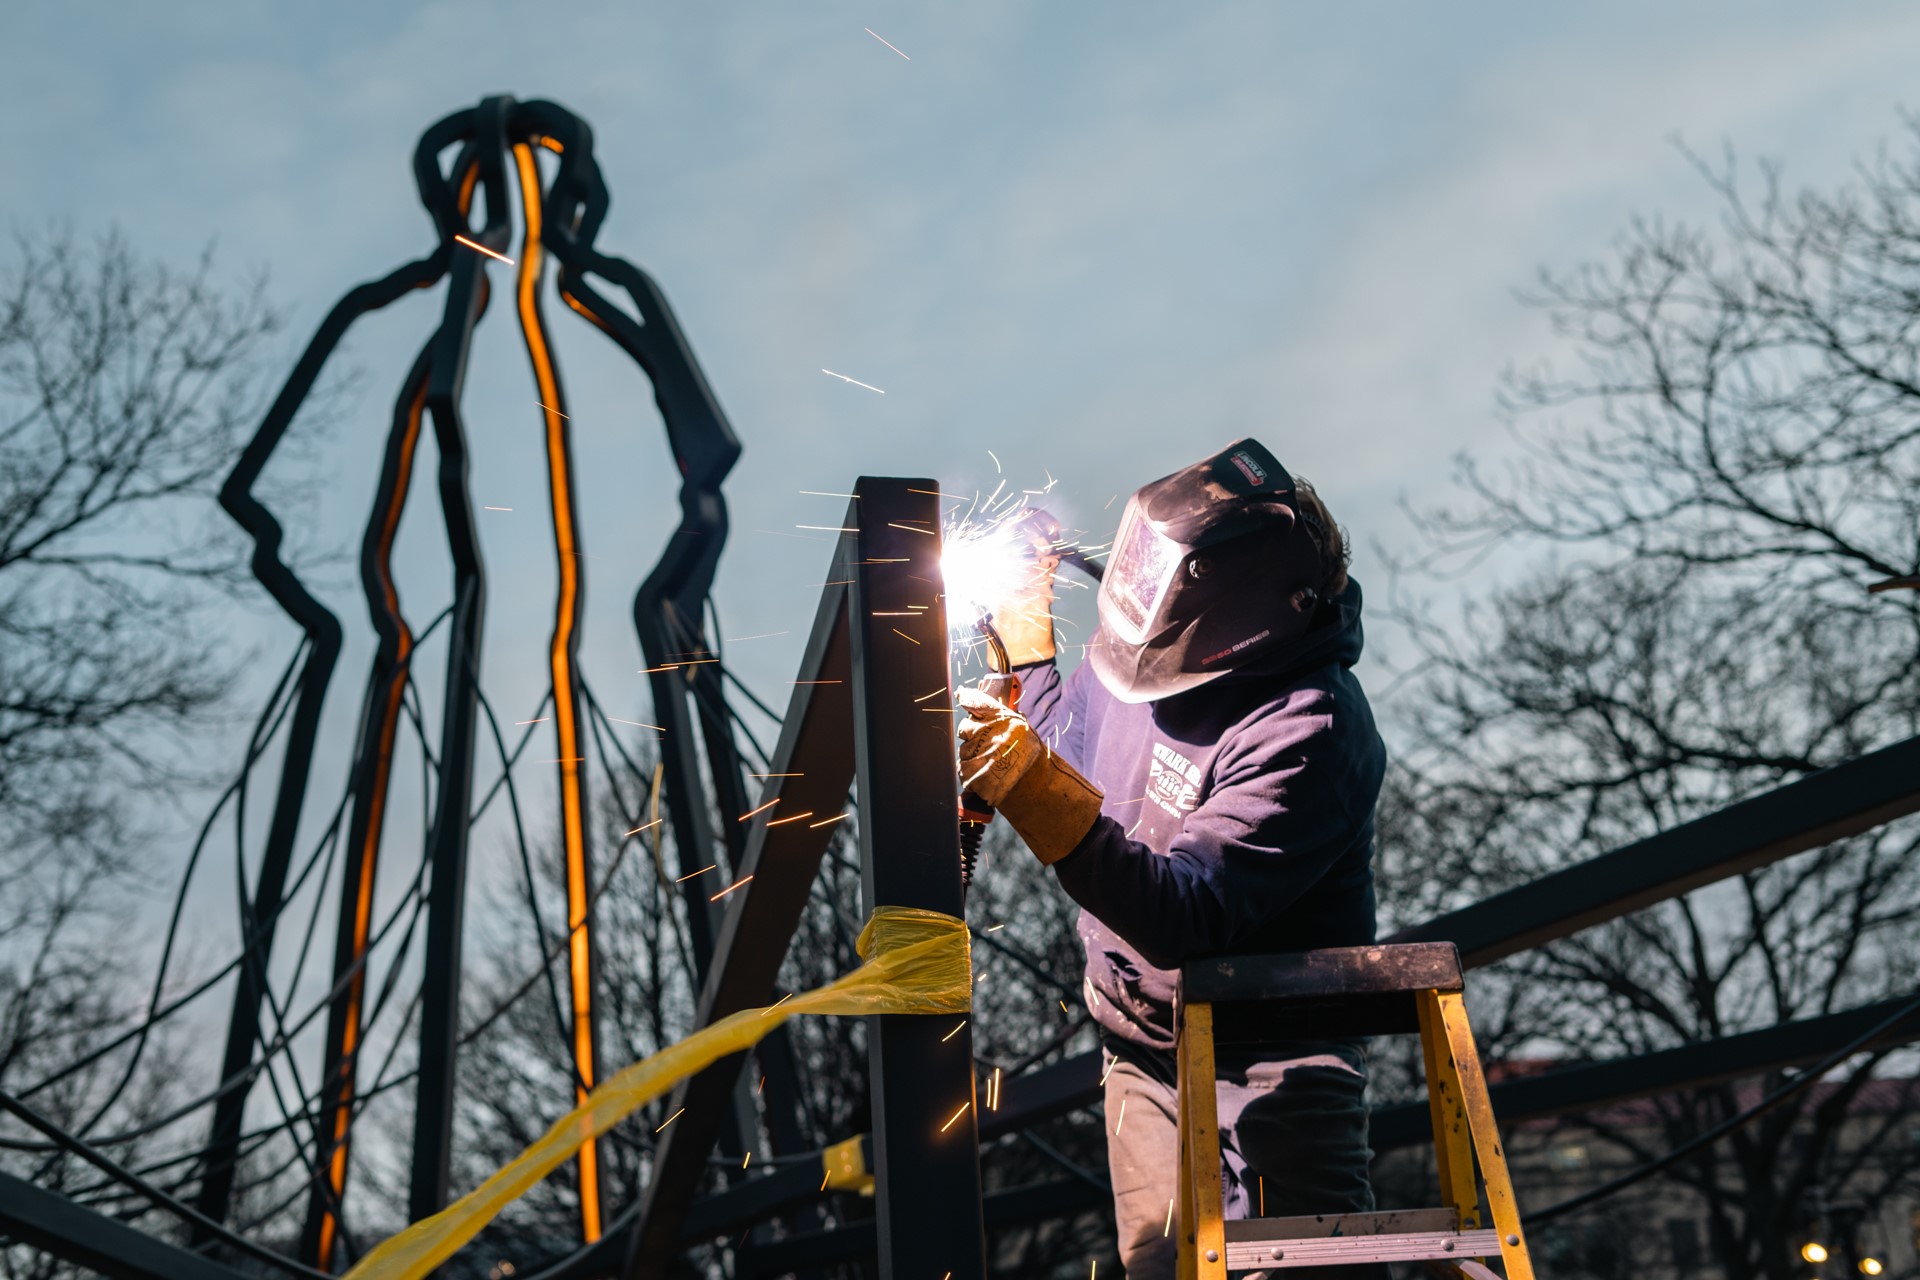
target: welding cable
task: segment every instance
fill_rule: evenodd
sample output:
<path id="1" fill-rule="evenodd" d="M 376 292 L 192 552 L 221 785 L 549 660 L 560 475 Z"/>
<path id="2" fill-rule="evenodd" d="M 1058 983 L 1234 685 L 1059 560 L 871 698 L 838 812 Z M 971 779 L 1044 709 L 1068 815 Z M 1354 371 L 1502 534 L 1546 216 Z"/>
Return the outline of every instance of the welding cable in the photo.
<path id="1" fill-rule="evenodd" d="M 1640 1182 L 1755 1119 L 1820 1079 L 1825 1073 L 1910 1016 L 1920 1012 L 1920 994 L 1874 1026 L 1743 1111 L 1718 1124 L 1659 1157 L 1583 1193 L 1524 1216 L 1523 1221 L 1527 1227 L 1552 1220 L 1606 1198 Z"/>
<path id="2" fill-rule="evenodd" d="M 0 1089 L 0 1109 L 10 1112 L 64 1150 L 86 1161 L 118 1181 L 135 1188 L 182 1220 L 213 1233 L 230 1245 L 259 1260 L 290 1274 L 313 1280 L 334 1280 L 328 1273 L 316 1270 L 243 1237 L 135 1175 L 89 1144 L 74 1137 L 36 1112 L 10 1093 Z"/>

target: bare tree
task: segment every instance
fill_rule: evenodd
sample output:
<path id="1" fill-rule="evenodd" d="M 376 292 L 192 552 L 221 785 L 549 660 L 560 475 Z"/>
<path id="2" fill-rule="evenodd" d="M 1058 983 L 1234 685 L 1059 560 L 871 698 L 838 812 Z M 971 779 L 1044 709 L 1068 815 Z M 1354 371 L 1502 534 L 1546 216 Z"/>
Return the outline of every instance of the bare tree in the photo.
<path id="1" fill-rule="evenodd" d="M 278 326 L 257 285 L 235 294 L 216 287 L 210 254 L 184 275 L 143 260 L 116 234 L 91 243 L 58 233 L 16 235 L 0 278 L 0 833 L 0 1086 L 17 1093 L 51 1079 L 32 1104 L 64 1126 L 140 1127 L 165 1094 L 165 1042 L 146 1041 L 148 1075 L 127 1089 L 124 1052 L 72 1073 L 61 1069 L 141 1015 L 147 988 L 121 946 L 97 946 L 129 908 L 125 892 L 152 871 L 132 851 L 150 826 L 138 815 L 188 774 L 192 735 L 216 715 L 233 666 L 209 611 L 245 572 L 245 556 L 213 505 L 214 492 L 262 405 L 254 360 Z M 104 1194 L 94 1171 L 15 1143 L 0 1158 L 50 1187 Z M 54 1263 L 12 1249 L 0 1254 L 5 1274 L 39 1275 Z M 152 1144 L 132 1140 L 114 1145 L 116 1155 L 131 1162 Z"/>
<path id="2" fill-rule="evenodd" d="M 1920 592 L 1869 590 L 1920 569 L 1920 129 L 1901 158 L 1885 153 L 1835 192 L 1788 194 L 1771 169 L 1750 193 L 1732 164 L 1695 163 L 1723 210 L 1712 229 L 1634 221 L 1608 260 L 1541 277 L 1533 296 L 1574 350 L 1574 367 L 1514 375 L 1505 391 L 1519 459 L 1501 467 L 1463 457 L 1464 503 L 1421 513 L 1433 550 L 1419 567 L 1533 555 L 1536 568 L 1519 581 L 1471 593 L 1457 626 L 1439 624 L 1421 600 L 1398 601 L 1425 659 L 1400 705 L 1408 744 L 1383 823 L 1382 885 L 1395 918 L 1412 920 L 1665 828 L 1920 731 Z M 1920 986 L 1920 827 L 1910 820 L 1795 858 L 1512 960 L 1481 981 L 1477 1023 L 1498 1054 L 1603 1059 L 1695 1042 L 1913 992 Z M 1661 1194 L 1694 1197 L 1709 1226 L 1710 1250 L 1727 1277 L 1790 1275 L 1792 1237 L 1822 1200 L 1876 1203 L 1914 1178 L 1915 1151 L 1845 1127 L 1855 1100 L 1886 1060 L 1874 1052 L 1668 1175 Z M 1657 1124 L 1579 1121 L 1624 1155 L 1643 1161 L 1736 1113 L 1753 1095 L 1751 1083 L 1692 1089 L 1657 1100 Z M 1876 1136 L 1904 1133 L 1909 1107 Z"/>

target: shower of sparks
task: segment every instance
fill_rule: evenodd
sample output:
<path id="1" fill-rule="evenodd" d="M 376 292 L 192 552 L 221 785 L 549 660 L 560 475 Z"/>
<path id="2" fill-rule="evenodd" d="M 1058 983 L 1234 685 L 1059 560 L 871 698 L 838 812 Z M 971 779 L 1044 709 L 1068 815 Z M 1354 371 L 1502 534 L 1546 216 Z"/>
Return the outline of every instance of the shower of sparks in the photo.
<path id="1" fill-rule="evenodd" d="M 730 894 L 735 890 L 741 887 L 753 879 L 753 875 L 748 875 L 739 881 L 711 897 L 709 901 L 715 901 Z"/>
<path id="2" fill-rule="evenodd" d="M 906 60 L 911 60 L 909 56 L 905 54 L 900 50 L 882 37 L 878 36 L 871 28 L 863 28 L 870 35 Z"/>
<path id="3" fill-rule="evenodd" d="M 846 382 L 874 391 L 879 394 L 887 394 L 881 389 L 822 367 L 821 372 L 840 379 Z"/>
<path id="4" fill-rule="evenodd" d="M 456 234 L 454 238 L 455 241 L 491 258 L 498 260 L 508 265 L 515 265 L 513 260 L 474 241 L 465 236 Z"/>
<path id="5" fill-rule="evenodd" d="M 965 1114 L 970 1107 L 971 1103 L 964 1103 L 962 1107 L 941 1127 L 940 1132 L 944 1133 Z"/>

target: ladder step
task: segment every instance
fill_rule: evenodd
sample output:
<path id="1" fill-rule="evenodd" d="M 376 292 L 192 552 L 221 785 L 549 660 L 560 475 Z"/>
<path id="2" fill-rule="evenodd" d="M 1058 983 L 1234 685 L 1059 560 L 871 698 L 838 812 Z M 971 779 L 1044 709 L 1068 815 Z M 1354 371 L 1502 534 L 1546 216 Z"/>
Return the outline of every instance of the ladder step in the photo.
<path id="1" fill-rule="evenodd" d="M 1451 1230 L 1304 1238 L 1296 1236 L 1279 1236 L 1263 1239 L 1228 1240 L 1225 1261 L 1229 1271 L 1354 1264 L 1382 1261 L 1409 1261 L 1427 1259 L 1498 1257 L 1500 1253 L 1499 1235 L 1493 1228 L 1461 1232 Z"/>

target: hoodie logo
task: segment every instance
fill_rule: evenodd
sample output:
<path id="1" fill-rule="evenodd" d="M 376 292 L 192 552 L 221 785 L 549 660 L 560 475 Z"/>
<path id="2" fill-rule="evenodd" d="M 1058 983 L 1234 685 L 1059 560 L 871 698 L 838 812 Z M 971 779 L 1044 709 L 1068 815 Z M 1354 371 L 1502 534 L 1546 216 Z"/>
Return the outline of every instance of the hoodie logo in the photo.
<path id="1" fill-rule="evenodd" d="M 1199 785 L 1202 775 L 1199 766 L 1167 744 L 1155 742 L 1149 762 L 1147 797 L 1173 817 L 1182 817 L 1196 809 L 1199 797 Z"/>

